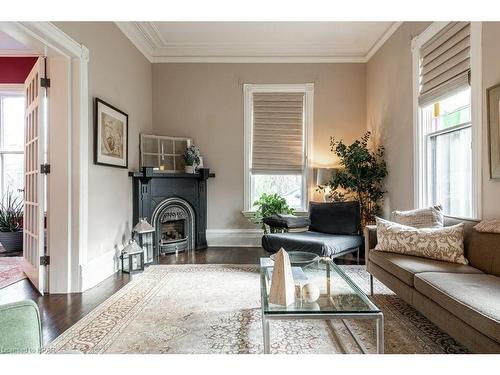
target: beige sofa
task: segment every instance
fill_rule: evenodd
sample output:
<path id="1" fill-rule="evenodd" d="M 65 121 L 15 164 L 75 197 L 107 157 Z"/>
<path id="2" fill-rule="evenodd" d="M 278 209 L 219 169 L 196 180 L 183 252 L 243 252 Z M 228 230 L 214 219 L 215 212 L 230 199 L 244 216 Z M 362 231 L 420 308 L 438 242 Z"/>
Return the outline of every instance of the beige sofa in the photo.
<path id="1" fill-rule="evenodd" d="M 466 256 L 470 265 L 463 265 L 392 253 L 373 250 L 377 242 L 376 226 L 365 227 L 366 264 L 371 280 L 371 289 L 373 294 L 373 277 L 377 278 L 405 301 L 414 307 L 443 330 L 474 352 L 479 353 L 500 353 L 500 234 L 478 232 L 472 228 L 477 222 L 460 220 L 453 218 L 445 218 L 445 225 L 451 225 L 461 222 L 465 223 L 464 243 Z"/>

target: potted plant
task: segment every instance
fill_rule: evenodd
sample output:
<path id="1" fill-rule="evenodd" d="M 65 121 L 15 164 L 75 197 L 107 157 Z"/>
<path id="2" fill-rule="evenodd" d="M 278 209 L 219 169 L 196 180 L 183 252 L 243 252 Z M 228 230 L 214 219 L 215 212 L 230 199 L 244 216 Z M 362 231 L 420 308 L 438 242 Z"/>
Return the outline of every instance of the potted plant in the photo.
<path id="1" fill-rule="evenodd" d="M 252 205 L 257 207 L 252 222 L 256 224 L 261 224 L 264 231 L 264 233 L 268 233 L 267 226 L 263 223 L 263 219 L 266 217 L 277 214 L 293 214 L 294 210 L 290 207 L 284 198 L 275 193 L 273 194 L 269 194 L 263 193 L 256 202 Z M 271 232 L 275 232 L 275 229 L 271 228 Z"/>
<path id="2" fill-rule="evenodd" d="M 187 147 L 186 151 L 183 153 L 182 157 L 185 163 L 185 172 L 188 173 L 195 173 L 196 166 L 199 165 L 200 161 L 200 152 L 197 146 L 192 145 L 188 147 Z"/>
<path id="3" fill-rule="evenodd" d="M 361 138 L 350 145 L 346 145 L 342 140 L 337 140 L 332 136 L 330 141 L 331 151 L 335 153 L 340 160 L 341 168 L 332 177 L 327 186 L 332 190 L 331 200 L 335 201 L 356 200 L 360 203 L 361 213 L 361 221 L 362 227 L 375 222 L 375 216 L 379 213 L 385 190 L 383 187 L 383 182 L 388 173 L 386 164 L 384 160 L 384 146 L 379 146 L 372 150 L 368 145 L 371 134 L 368 130 Z M 326 187 L 317 187 L 321 190 Z"/>
<path id="4" fill-rule="evenodd" d="M 3 198 L 0 204 L 0 241 L 6 252 L 23 251 L 23 203 L 21 199 L 13 195 L 12 191 L 8 191 Z"/>

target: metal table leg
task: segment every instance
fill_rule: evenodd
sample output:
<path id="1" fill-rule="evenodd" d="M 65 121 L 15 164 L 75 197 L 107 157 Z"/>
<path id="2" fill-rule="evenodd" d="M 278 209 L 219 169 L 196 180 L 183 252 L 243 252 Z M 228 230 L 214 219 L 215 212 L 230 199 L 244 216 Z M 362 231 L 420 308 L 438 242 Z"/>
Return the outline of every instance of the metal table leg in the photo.
<path id="1" fill-rule="evenodd" d="M 263 334 L 264 350 L 264 354 L 270 354 L 270 331 L 269 322 L 266 318 L 264 314 L 263 315 L 262 319 L 263 325 Z"/>
<path id="2" fill-rule="evenodd" d="M 376 319 L 376 331 L 377 349 L 377 353 L 380 354 L 384 354 L 384 318 L 382 314 Z"/>

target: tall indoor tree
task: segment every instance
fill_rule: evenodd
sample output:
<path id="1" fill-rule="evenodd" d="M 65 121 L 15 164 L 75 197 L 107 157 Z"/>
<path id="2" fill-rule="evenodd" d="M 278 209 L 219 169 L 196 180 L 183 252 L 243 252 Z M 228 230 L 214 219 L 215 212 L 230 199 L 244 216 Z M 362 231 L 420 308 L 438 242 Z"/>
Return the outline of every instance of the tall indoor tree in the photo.
<path id="1" fill-rule="evenodd" d="M 359 139 L 355 141 L 350 145 L 346 145 L 343 140 L 338 140 L 334 137 L 330 137 L 330 143 L 331 151 L 334 152 L 339 159 L 341 167 L 332 177 L 328 185 L 332 192 L 331 196 L 334 201 L 356 200 L 360 202 L 362 227 L 375 222 L 375 217 L 380 211 L 384 195 L 386 191 L 383 186 L 383 182 L 388 173 L 384 155 L 385 151 L 383 146 L 379 146 L 372 150 L 370 149 L 369 144 L 371 133 L 369 130 Z"/>

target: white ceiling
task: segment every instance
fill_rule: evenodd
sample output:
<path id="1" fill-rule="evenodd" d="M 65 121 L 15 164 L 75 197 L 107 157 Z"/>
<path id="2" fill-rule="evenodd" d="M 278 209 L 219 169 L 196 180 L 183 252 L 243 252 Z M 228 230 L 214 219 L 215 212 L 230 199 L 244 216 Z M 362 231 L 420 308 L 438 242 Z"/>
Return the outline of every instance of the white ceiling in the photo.
<path id="1" fill-rule="evenodd" d="M 142 53 L 152 62 L 366 62 L 401 24 L 396 22 L 118 22 L 117 25 Z"/>

